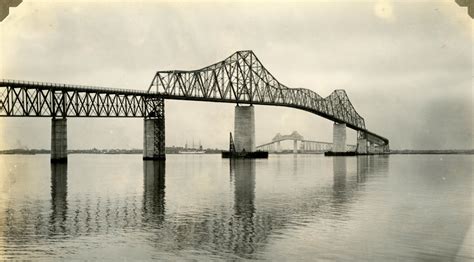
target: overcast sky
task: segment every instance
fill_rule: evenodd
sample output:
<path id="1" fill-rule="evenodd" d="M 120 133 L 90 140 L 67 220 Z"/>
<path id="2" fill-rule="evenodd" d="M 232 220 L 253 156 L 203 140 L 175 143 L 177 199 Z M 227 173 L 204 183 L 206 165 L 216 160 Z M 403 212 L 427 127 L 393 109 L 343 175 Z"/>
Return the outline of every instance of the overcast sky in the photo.
<path id="1" fill-rule="evenodd" d="M 25 1 L 17 7 L 10 9 L 10 14 L 0 25 L 0 78 L 92 85 L 143 90 L 147 88 L 156 71 L 172 69 L 196 69 L 224 59 L 236 51 L 251 49 L 274 76 L 289 87 L 305 87 L 327 97 L 334 89 L 345 89 L 357 111 L 364 117 L 368 129 L 390 139 L 391 148 L 437 149 L 460 148 L 473 148 L 473 107 L 472 66 L 473 26 L 466 9 L 457 5 L 454 0 L 440 1 L 317 1 L 296 3 L 247 1 L 235 3 L 199 2 L 178 3 L 149 1 L 97 1 Z M 204 147 L 228 148 L 228 132 L 233 130 L 233 104 L 166 101 L 166 146 L 202 141 Z M 143 141 L 143 119 L 80 119 L 68 118 L 68 147 L 72 149 L 93 148 L 141 148 Z M 289 134 L 295 129 L 307 139 L 332 141 L 332 122 L 300 110 L 278 107 L 256 106 L 256 144 L 268 142 L 276 133 Z M 21 147 L 50 148 L 50 118 L 0 118 L 0 149 Z M 355 143 L 355 132 L 351 131 L 349 142 Z"/>

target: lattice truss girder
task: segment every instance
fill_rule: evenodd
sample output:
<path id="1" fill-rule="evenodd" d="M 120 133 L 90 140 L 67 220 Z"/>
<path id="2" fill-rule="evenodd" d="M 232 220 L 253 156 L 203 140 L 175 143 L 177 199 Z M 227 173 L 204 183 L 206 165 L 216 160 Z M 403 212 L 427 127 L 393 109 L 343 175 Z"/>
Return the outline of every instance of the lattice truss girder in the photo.
<path id="1" fill-rule="evenodd" d="M 188 71 L 160 71 L 156 73 L 149 90 L 155 89 L 160 94 L 170 97 L 200 98 L 204 100 L 225 100 L 239 103 L 262 104 L 271 104 L 302 108 L 311 111 L 327 116 L 336 121 L 350 124 L 355 127 L 365 129 L 364 119 L 357 113 L 344 90 L 336 90 L 327 97 L 323 98 L 312 90 L 301 88 L 289 88 L 278 81 L 262 64 L 252 51 L 239 51 L 220 62 L 198 70 Z"/>
<path id="2" fill-rule="evenodd" d="M 105 117 L 148 117 L 151 112 L 145 102 L 145 98 L 157 98 L 208 101 L 286 106 L 309 111 L 336 122 L 347 123 L 349 128 L 369 133 L 368 140 L 381 144 L 389 144 L 387 139 L 366 130 L 364 119 L 357 113 L 344 90 L 336 90 L 325 98 L 310 90 L 301 88 L 293 89 L 281 84 L 262 64 L 252 51 L 239 51 L 222 61 L 201 69 L 192 71 L 159 71 L 155 75 L 148 91 L 116 89 L 48 83 L 8 80 L 0 80 L 0 117 L 5 116 L 15 117 L 22 116 Z"/>
<path id="3" fill-rule="evenodd" d="M 0 88 L 0 116 L 60 116 L 83 117 L 141 117 L 149 115 L 145 106 L 144 99 L 147 95 L 104 92 L 100 90 L 81 91 L 69 90 L 56 90 L 52 88 L 14 86 L 2 85 Z"/>

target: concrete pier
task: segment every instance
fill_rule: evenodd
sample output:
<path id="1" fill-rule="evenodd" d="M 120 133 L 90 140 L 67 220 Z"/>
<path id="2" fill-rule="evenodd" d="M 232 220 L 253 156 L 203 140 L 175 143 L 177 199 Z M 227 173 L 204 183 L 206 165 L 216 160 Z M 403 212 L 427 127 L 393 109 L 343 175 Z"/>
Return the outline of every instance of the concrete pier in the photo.
<path id="1" fill-rule="evenodd" d="M 234 129 L 234 138 L 235 150 L 239 153 L 245 150 L 245 152 L 255 152 L 255 121 L 254 106 L 241 106 L 237 105 L 235 108 Z"/>
<path id="2" fill-rule="evenodd" d="M 333 126 L 333 152 L 338 153 L 342 152 L 346 152 L 346 124 L 344 123 L 337 123 L 335 122 Z"/>
<path id="3" fill-rule="evenodd" d="M 296 153 L 298 152 L 297 147 L 297 140 L 293 140 L 293 153 L 297 154 Z"/>
<path id="4" fill-rule="evenodd" d="M 53 118 L 51 124 L 52 122 L 51 135 L 51 163 L 63 163 L 67 162 L 67 122 L 66 118 Z"/>
<path id="5" fill-rule="evenodd" d="M 357 153 L 362 154 L 366 154 L 368 153 L 367 146 L 367 139 L 365 138 L 358 138 L 357 143 Z"/>
<path id="6" fill-rule="evenodd" d="M 370 145 L 369 148 L 368 153 L 373 153 L 371 154 L 376 153 L 375 150 L 375 144 L 371 142 L 370 141 Z"/>
<path id="7" fill-rule="evenodd" d="M 358 130 L 357 147 L 357 153 L 360 154 L 367 154 L 368 152 L 367 142 L 368 142 L 367 138 L 367 134 L 365 132 L 359 131 Z"/>
<path id="8" fill-rule="evenodd" d="M 164 127 L 165 127 L 164 123 L 164 119 L 144 119 L 144 135 L 143 156 L 143 160 L 165 160 L 165 144 Z"/>

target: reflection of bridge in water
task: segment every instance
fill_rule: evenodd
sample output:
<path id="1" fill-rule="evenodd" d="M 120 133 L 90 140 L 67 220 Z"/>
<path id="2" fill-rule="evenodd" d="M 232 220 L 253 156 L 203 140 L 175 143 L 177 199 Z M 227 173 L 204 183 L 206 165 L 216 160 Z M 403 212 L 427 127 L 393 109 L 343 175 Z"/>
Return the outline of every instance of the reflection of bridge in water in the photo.
<path id="1" fill-rule="evenodd" d="M 253 160 L 238 160 L 230 162 L 230 182 L 233 187 L 233 211 L 216 210 L 210 215 L 204 211 L 188 219 L 177 219 L 178 214 L 166 214 L 165 162 L 145 161 L 143 165 L 143 197 L 127 196 L 118 200 L 85 197 L 78 199 L 68 199 L 67 164 L 54 164 L 51 169 L 51 199 L 50 212 L 47 206 L 42 207 L 25 205 L 19 208 L 6 208 L 5 225 L 2 230 L 4 241 L 9 242 L 21 243 L 28 253 L 28 246 L 34 246 L 36 254 L 42 250 L 37 246 L 43 243 L 45 254 L 52 251 L 47 243 L 60 239 L 69 239 L 77 237 L 101 235 L 128 229 L 141 230 L 150 233 L 147 237 L 151 246 L 167 247 L 171 250 L 181 250 L 187 248 L 200 249 L 210 247 L 218 253 L 232 254 L 244 258 L 253 258 L 256 252 L 264 246 L 272 233 L 286 228 L 297 223 L 301 224 L 318 214 L 323 215 L 330 209 L 343 204 L 348 204 L 357 199 L 360 186 L 376 169 L 379 175 L 388 172 L 388 158 L 383 156 L 358 156 L 357 162 L 356 178 L 347 171 L 346 158 L 333 158 L 333 177 L 332 184 L 314 186 L 311 190 L 292 195 L 280 203 L 276 203 L 271 199 L 256 197 L 256 174 L 259 163 Z M 341 211 L 340 215 L 344 215 L 346 209 Z M 6 250 L 7 258 L 10 251 Z"/>
<path id="2" fill-rule="evenodd" d="M 272 140 L 272 141 L 255 147 L 260 150 L 267 151 L 273 153 L 280 153 L 286 151 L 282 147 L 281 142 L 286 141 L 293 141 L 293 146 L 292 153 L 322 153 L 334 150 L 334 146 L 333 143 L 319 141 L 307 140 L 301 135 L 297 131 L 293 131 L 290 135 L 281 135 L 279 132 Z M 345 147 L 345 151 L 356 151 L 357 147 L 356 145 L 351 145 L 347 144 Z M 299 143 L 299 148 L 297 147 Z"/>

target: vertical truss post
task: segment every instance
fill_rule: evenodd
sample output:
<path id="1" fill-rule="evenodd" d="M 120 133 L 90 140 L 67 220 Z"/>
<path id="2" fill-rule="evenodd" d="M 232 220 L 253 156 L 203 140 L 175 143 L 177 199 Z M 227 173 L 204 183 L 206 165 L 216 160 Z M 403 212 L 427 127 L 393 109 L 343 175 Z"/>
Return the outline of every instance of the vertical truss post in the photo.
<path id="1" fill-rule="evenodd" d="M 52 107 L 51 114 L 52 118 L 51 137 L 51 163 L 63 163 L 67 162 L 67 129 L 66 108 L 65 91 L 52 91 L 51 94 L 51 103 Z M 23 101 L 26 103 L 26 100 Z"/>
<path id="2" fill-rule="evenodd" d="M 161 97 L 144 97 L 145 108 L 144 131 L 144 141 L 143 156 L 143 160 L 165 160 L 165 120 L 164 99 Z"/>

